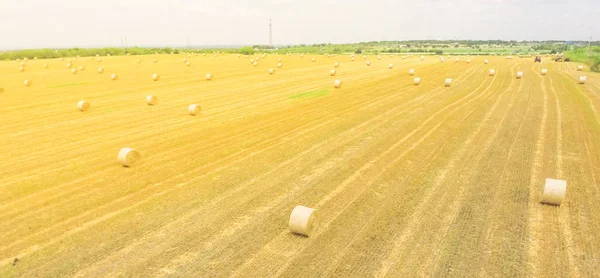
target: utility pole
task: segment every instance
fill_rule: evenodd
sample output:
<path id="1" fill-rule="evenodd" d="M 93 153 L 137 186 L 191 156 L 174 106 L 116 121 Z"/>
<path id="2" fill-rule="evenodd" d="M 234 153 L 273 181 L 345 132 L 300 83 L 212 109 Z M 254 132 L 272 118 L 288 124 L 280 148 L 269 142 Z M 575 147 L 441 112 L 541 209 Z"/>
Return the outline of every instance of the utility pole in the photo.
<path id="1" fill-rule="evenodd" d="M 592 39 L 591 35 L 590 37 L 587 50 L 587 55 L 589 58 L 590 54 L 589 53 Z"/>
<path id="2" fill-rule="evenodd" d="M 272 50 L 273 47 L 272 38 L 272 28 L 271 17 L 269 20 L 269 46 Z"/>

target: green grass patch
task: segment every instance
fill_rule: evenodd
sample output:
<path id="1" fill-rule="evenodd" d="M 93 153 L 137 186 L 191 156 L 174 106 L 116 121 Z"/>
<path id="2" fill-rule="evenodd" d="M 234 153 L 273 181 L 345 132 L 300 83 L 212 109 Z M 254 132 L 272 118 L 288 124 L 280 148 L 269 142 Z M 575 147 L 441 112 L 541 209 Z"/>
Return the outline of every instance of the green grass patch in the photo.
<path id="1" fill-rule="evenodd" d="M 290 98 L 299 99 L 308 99 L 315 98 L 327 95 L 329 92 L 329 90 L 327 89 L 320 89 L 322 90 L 310 91 L 306 92 L 297 94 L 290 96 Z"/>
<path id="2" fill-rule="evenodd" d="M 66 87 L 82 85 L 88 83 L 86 82 L 78 82 L 80 83 L 76 83 L 60 84 L 48 86 L 45 88 L 55 88 Z"/>

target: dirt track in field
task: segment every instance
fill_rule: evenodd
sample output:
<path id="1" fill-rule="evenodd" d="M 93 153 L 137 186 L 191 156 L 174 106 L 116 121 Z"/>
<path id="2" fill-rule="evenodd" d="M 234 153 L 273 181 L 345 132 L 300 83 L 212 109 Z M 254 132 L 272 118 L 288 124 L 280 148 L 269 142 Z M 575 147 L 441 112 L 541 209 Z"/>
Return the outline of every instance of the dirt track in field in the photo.
<path id="1" fill-rule="evenodd" d="M 438 61 L 436 57 L 368 57 L 371 67 L 358 55 L 353 63 L 346 55 L 266 56 L 254 68 L 245 56 L 191 56 L 191 66 L 184 65 L 182 54 L 127 57 L 77 58 L 72 65 L 87 67 L 74 76 L 60 60 L 29 60 L 21 73 L 18 61 L 0 61 L 0 153 L 4 158 L 0 162 L 0 277 L 27 276 L 57 277 L 64 276 L 99 277 L 133 276 L 252 277 L 371 277 L 457 276 L 462 277 L 593 277 L 600 266 L 600 74 L 576 71 L 576 64 L 493 57 Z M 287 224 L 292 208 L 298 204 L 318 209 L 319 216 L 317 233 L 309 239 L 289 233 Z M 539 204 L 545 178 L 565 179 L 568 183 L 567 198 L 560 208 Z M 132 147 L 142 152 L 143 163 L 133 168 L 122 167 L 116 160 L 119 148 Z M 187 113 L 188 104 L 200 104 L 203 112 L 193 117 Z M 92 109 L 83 113 L 76 109 L 78 100 L 89 100 Z M 422 85 L 413 86 L 409 69 L 414 67 Z M 146 95 L 158 96 L 158 106 L 146 105 Z M 341 62 L 334 78 L 328 74 L 335 61 Z M 589 76 L 586 85 L 576 84 L 580 74 Z M 335 78 L 344 82 L 341 89 L 332 88 Z M 451 87 L 442 86 L 446 78 L 454 79 Z M 283 58 L 283 68 L 276 69 L 278 57 Z M 525 72 L 523 79 L 515 79 L 517 70 Z M 153 72 L 161 75 L 160 81 L 151 81 Z M 110 81 L 111 73 L 119 74 L 119 80 Z M 33 82 L 28 88 L 23 85 L 25 78 Z M 546 77 L 540 74 L 542 68 L 549 68 Z M 206 72 L 213 75 L 211 82 L 205 79 Z M 487 76 L 492 67 L 497 75 Z"/>

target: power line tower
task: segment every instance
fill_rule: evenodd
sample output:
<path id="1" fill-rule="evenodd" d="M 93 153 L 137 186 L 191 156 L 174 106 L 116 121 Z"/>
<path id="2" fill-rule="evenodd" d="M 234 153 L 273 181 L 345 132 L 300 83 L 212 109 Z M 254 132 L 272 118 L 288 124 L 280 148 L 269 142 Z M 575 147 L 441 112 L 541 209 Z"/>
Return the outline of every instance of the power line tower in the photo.
<path id="1" fill-rule="evenodd" d="M 269 47 L 272 48 L 273 48 L 272 37 L 272 28 L 271 17 L 269 20 Z"/>

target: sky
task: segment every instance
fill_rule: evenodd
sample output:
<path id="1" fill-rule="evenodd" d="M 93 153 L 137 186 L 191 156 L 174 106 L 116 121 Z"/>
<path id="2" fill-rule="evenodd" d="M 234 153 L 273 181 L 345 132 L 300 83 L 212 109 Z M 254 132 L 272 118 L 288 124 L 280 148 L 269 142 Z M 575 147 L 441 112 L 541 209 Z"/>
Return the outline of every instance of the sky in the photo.
<path id="1" fill-rule="evenodd" d="M 194 46 L 268 44 L 269 36 L 268 21 L 272 18 L 273 41 L 275 45 L 324 43 L 346 43 L 367 41 L 435 39 L 565 40 L 588 40 L 591 35 L 594 40 L 600 40 L 600 0 L 366 0 L 362 1 L 304 0 L 170 0 L 0 0 L 0 50 L 42 48 L 90 47 L 121 46 L 121 37 L 126 35 L 129 46 L 187 46 L 188 42 Z"/>

